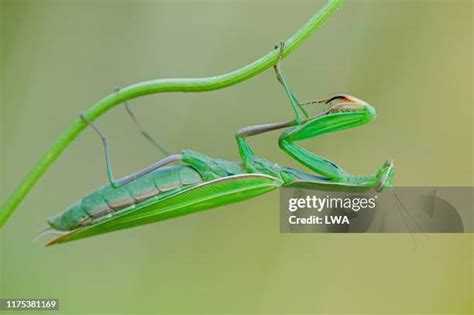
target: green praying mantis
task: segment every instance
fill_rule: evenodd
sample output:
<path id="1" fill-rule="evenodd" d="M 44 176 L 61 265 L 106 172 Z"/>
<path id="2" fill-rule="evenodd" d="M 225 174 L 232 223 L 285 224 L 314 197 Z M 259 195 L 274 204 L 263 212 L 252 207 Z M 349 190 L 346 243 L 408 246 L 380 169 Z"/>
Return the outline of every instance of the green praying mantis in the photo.
<path id="1" fill-rule="evenodd" d="M 141 171 L 117 180 L 113 177 L 107 140 L 100 130 L 83 116 L 81 116 L 101 137 L 105 153 L 106 167 L 109 183 L 81 199 L 66 210 L 48 220 L 49 227 L 39 235 L 58 234 L 48 245 L 57 244 L 172 218 L 237 202 L 252 198 L 280 187 L 302 187 L 330 191 L 339 190 L 360 192 L 370 190 L 381 191 L 392 186 L 394 166 L 392 161 L 386 161 L 378 171 L 368 176 L 353 176 L 332 161 L 317 155 L 297 145 L 299 141 L 310 139 L 325 134 L 359 126 L 370 122 L 376 118 L 375 108 L 365 102 L 353 96 L 341 94 L 328 98 L 304 103 L 299 102 L 287 84 L 278 61 L 274 68 L 276 75 L 288 98 L 295 115 L 293 120 L 247 127 L 237 130 L 236 141 L 241 159 L 241 163 L 215 158 L 190 150 L 184 150 L 180 153 L 170 155 Z M 297 161 L 312 171 L 312 174 L 288 167 L 284 167 L 257 156 L 247 141 L 249 137 L 285 128 L 279 138 L 279 147 Z M 304 107 L 312 104 L 326 104 L 329 108 L 313 116 L 309 116 Z M 153 140 L 142 128 L 141 133 L 162 151 L 166 152 L 157 141 Z M 134 121 L 139 124 L 126 104 L 124 105 Z M 283 43 L 275 48 L 283 51 Z"/>

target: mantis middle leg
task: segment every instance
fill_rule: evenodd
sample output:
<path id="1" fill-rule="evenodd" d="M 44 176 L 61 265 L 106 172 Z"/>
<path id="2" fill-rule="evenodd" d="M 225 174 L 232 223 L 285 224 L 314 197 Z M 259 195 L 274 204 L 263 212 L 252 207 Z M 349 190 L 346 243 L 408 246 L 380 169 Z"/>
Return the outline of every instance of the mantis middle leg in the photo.
<path id="1" fill-rule="evenodd" d="M 296 115 L 295 122 L 296 124 L 300 124 L 304 118 L 308 118 L 309 116 L 305 110 L 301 105 L 289 87 L 289 86 L 285 79 L 281 69 L 281 64 L 282 54 L 284 47 L 284 42 L 280 42 L 280 45 L 276 46 L 275 45 L 275 49 L 279 49 L 279 56 L 278 61 L 273 67 L 278 81 L 283 87 L 284 90 L 287 95 L 290 102 L 292 108 Z"/>
<path id="2" fill-rule="evenodd" d="M 256 166 L 255 164 L 256 160 L 256 156 L 246 139 L 248 137 L 260 134 L 279 129 L 286 128 L 294 124 L 294 121 L 283 121 L 285 122 L 272 123 L 246 127 L 239 129 L 236 134 L 236 139 L 239 151 L 242 161 L 244 168 L 249 172 L 257 172 Z"/>

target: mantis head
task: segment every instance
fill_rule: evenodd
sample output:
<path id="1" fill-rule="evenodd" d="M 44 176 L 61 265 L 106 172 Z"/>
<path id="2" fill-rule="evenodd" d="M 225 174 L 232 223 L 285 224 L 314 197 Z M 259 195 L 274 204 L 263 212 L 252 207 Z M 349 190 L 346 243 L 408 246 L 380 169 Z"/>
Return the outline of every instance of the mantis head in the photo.
<path id="1" fill-rule="evenodd" d="M 339 94 L 330 98 L 301 104 L 299 105 L 302 106 L 320 103 L 329 105 L 329 107 L 324 111 L 302 122 L 300 130 L 293 135 L 292 140 L 302 140 L 328 133 L 355 127 L 368 123 L 376 118 L 376 114 L 375 109 L 370 105 L 364 101 L 352 96 L 343 94 Z"/>
<path id="2" fill-rule="evenodd" d="M 339 94 L 330 98 L 317 101 L 319 103 L 329 104 L 329 108 L 320 114 L 320 117 L 329 117 L 336 122 L 344 122 L 352 127 L 358 125 L 370 122 L 376 118 L 376 112 L 374 108 L 366 102 L 353 96 L 344 94 Z"/>

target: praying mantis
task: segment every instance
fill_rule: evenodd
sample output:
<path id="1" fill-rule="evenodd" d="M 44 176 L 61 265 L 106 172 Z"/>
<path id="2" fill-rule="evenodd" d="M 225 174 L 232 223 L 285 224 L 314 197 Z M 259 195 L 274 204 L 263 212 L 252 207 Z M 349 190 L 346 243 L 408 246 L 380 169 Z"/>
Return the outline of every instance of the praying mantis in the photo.
<path id="1" fill-rule="evenodd" d="M 349 95 L 341 94 L 328 98 L 304 103 L 300 103 L 289 87 L 281 70 L 281 57 L 274 67 L 276 76 L 289 100 L 296 118 L 286 121 L 252 126 L 239 129 L 236 134 L 236 141 L 241 159 L 241 163 L 210 157 L 196 151 L 184 150 L 177 154 L 172 154 L 143 170 L 118 180 L 113 177 L 107 140 L 100 130 L 83 116 L 80 117 L 99 134 L 104 146 L 108 184 L 84 197 L 63 212 L 48 220 L 49 227 L 39 235 L 60 234 L 47 245 L 57 244 L 92 236 L 160 221 L 249 199 L 281 187 L 301 187 L 331 191 L 338 190 L 359 192 L 371 190 L 382 191 L 392 185 L 394 166 L 393 161 L 387 161 L 371 176 L 355 176 L 350 174 L 335 163 L 298 146 L 297 142 L 317 137 L 325 134 L 359 126 L 373 121 L 376 116 L 375 109 L 364 101 Z M 247 141 L 249 137 L 281 129 L 285 129 L 280 135 L 278 144 L 280 148 L 298 162 L 312 171 L 311 173 L 279 165 L 257 156 Z M 326 104 L 329 108 L 313 116 L 309 116 L 304 107 L 312 104 Z M 167 152 L 142 129 L 142 134 L 163 152 Z M 127 110 L 134 121 L 138 123 L 126 103 Z M 283 52 L 283 42 L 275 48 Z"/>

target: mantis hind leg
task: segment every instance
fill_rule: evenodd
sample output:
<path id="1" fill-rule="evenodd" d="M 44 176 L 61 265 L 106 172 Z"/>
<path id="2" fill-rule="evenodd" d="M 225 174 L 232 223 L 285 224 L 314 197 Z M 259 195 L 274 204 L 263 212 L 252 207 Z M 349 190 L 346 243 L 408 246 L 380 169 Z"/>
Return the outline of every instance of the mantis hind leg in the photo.
<path id="1" fill-rule="evenodd" d="M 94 129 L 97 134 L 98 134 L 102 141 L 105 156 L 106 168 L 107 175 L 109 182 L 112 187 L 116 188 L 120 185 L 114 180 L 110 158 L 110 154 L 109 149 L 108 140 L 98 127 L 94 124 L 82 113 L 81 112 L 80 117 L 87 125 L 88 125 Z"/>
<path id="2" fill-rule="evenodd" d="M 105 156 L 106 168 L 107 176 L 110 184 L 113 188 L 117 188 L 130 182 L 151 172 L 166 165 L 182 160 L 182 155 L 180 154 L 171 155 L 155 163 L 143 170 L 125 177 L 119 180 L 115 180 L 113 176 L 108 140 L 99 128 L 81 113 L 80 118 L 96 131 L 102 141 Z"/>
<path id="3" fill-rule="evenodd" d="M 159 150 L 164 156 L 168 156 L 170 155 L 169 151 L 165 149 L 163 145 L 157 140 L 150 135 L 142 126 L 131 109 L 127 101 L 124 101 L 124 106 L 128 114 L 140 132 L 142 136 L 143 136 Z M 113 91 L 117 92 L 121 89 L 118 88 Z"/>

